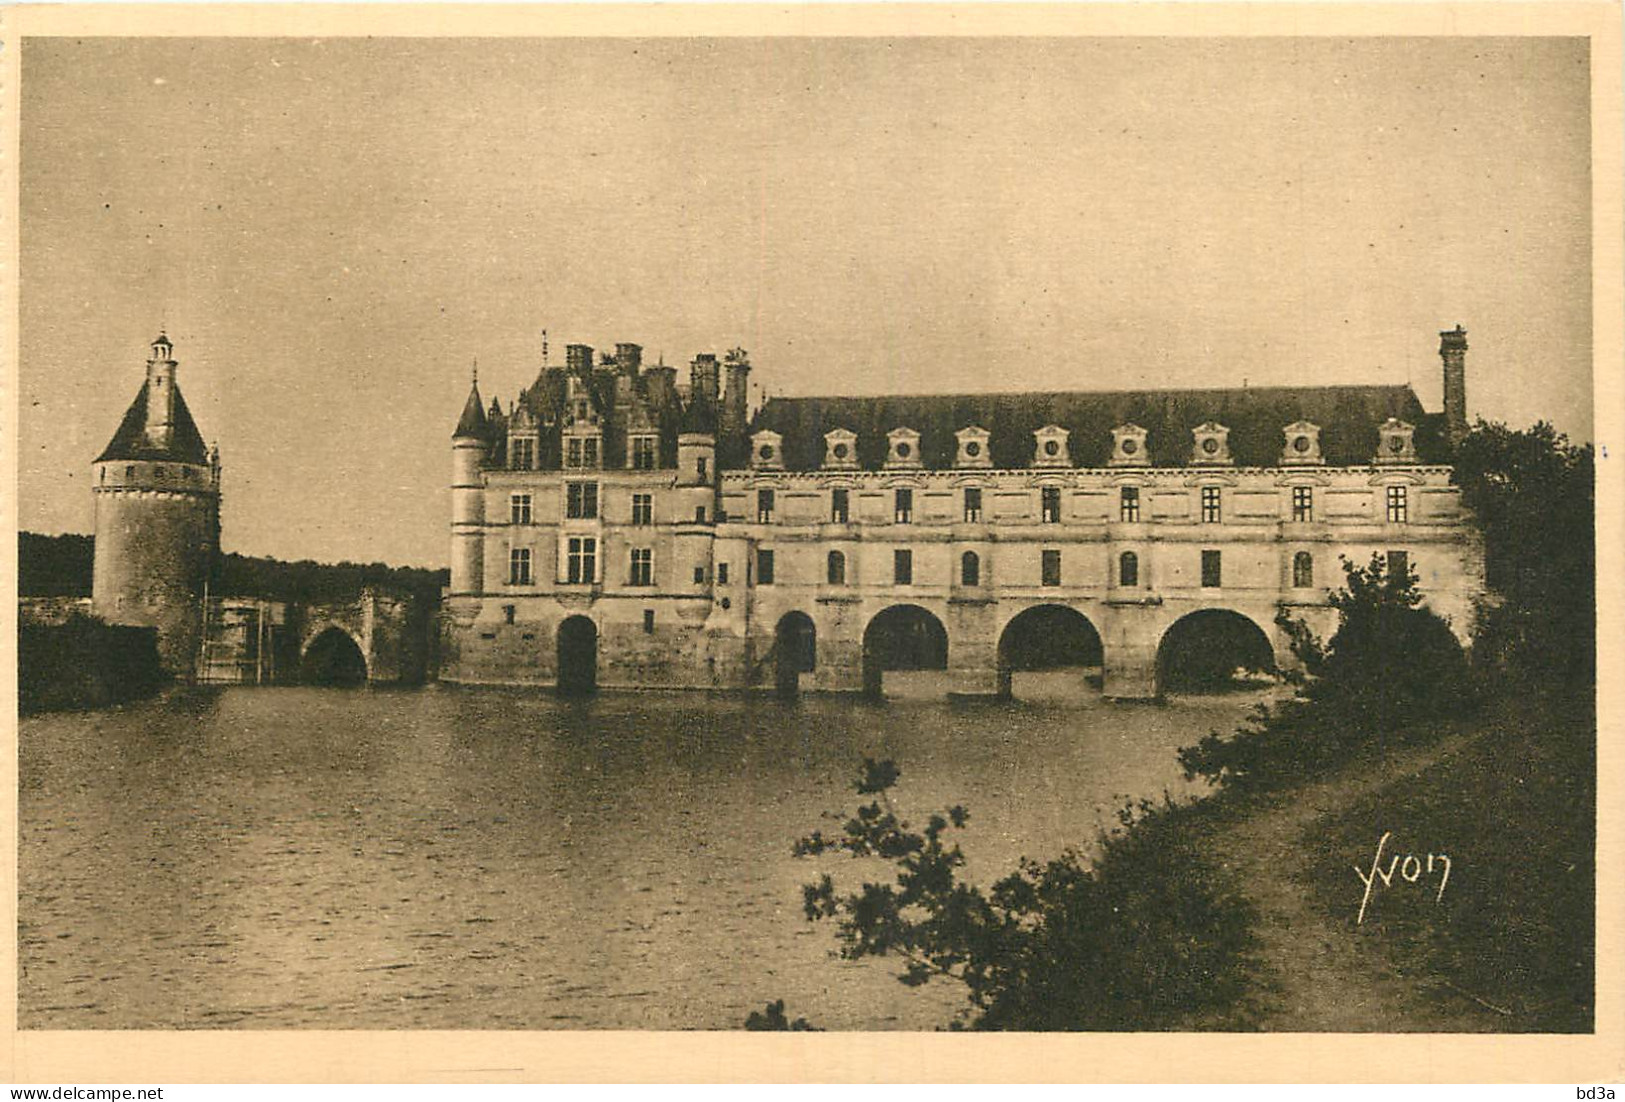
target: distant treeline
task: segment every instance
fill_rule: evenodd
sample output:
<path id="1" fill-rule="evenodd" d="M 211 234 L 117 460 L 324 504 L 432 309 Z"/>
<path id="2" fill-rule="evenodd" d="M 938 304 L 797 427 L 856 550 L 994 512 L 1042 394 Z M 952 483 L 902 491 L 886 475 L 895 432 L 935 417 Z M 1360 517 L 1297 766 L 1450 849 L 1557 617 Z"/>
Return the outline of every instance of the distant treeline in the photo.
<path id="1" fill-rule="evenodd" d="M 284 601 L 336 599 L 356 594 L 365 586 L 376 586 L 433 597 L 449 582 L 449 571 L 344 562 L 329 565 L 308 560 L 294 562 L 228 553 L 218 559 L 210 590 L 221 596 L 252 597 Z M 92 592 L 94 537 L 74 534 L 51 536 L 23 532 L 19 534 L 19 596 L 88 596 Z"/>

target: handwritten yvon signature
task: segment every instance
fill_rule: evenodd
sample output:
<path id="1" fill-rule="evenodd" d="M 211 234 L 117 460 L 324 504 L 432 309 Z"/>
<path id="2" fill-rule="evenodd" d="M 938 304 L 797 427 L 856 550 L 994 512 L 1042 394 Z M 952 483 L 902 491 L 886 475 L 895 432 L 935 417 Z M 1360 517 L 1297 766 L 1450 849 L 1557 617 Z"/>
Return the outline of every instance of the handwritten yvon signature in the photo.
<path id="1" fill-rule="evenodd" d="M 1380 880 L 1384 889 L 1392 888 L 1396 871 L 1402 882 L 1417 884 L 1425 874 L 1430 879 L 1438 874 L 1438 887 L 1434 902 L 1441 902 L 1450 877 L 1451 861 L 1448 855 L 1428 853 L 1424 859 L 1416 854 L 1392 855 L 1385 871 L 1382 867 L 1384 850 L 1393 832 L 1384 832 L 1378 843 L 1369 872 L 1363 871 L 1357 865 L 1353 870 L 1365 886 L 1356 925 L 1361 924 L 1374 893 L 1376 883 Z"/>

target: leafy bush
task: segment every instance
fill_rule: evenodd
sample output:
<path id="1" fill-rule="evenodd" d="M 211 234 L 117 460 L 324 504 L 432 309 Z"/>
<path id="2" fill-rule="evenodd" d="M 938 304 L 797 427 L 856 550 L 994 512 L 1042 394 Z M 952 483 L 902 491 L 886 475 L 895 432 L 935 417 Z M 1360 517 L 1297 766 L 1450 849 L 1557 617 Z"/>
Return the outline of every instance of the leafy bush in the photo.
<path id="1" fill-rule="evenodd" d="M 1414 571 L 1392 572 L 1385 556 L 1375 554 L 1366 567 L 1344 561 L 1345 587 L 1330 599 L 1339 616 L 1339 628 L 1324 646 L 1303 624 L 1284 618 L 1284 625 L 1306 672 L 1295 697 L 1272 706 L 1260 705 L 1248 724 L 1230 736 L 1211 733 L 1194 746 L 1182 748 L 1179 757 L 1188 777 L 1202 776 L 1221 785 L 1271 786 L 1295 782 L 1346 762 L 1380 746 L 1424 736 L 1427 728 L 1421 721 L 1468 711 L 1476 701 L 1467 661 L 1446 621 L 1422 606 Z"/>
<path id="2" fill-rule="evenodd" d="M 789 1019 L 785 1013 L 785 1001 L 781 999 L 766 1004 L 764 1011 L 752 1011 L 747 1018 L 744 1028 L 748 1031 L 822 1031 L 803 1018 Z"/>
<path id="3" fill-rule="evenodd" d="M 963 1016 L 972 1028 L 1020 1030 L 1172 1029 L 1204 1009 L 1230 1004 L 1244 989 L 1253 941 L 1248 905 L 1219 887 L 1178 821 L 1189 809 L 1140 803 L 1119 813 L 1120 827 L 1101 839 L 1099 858 L 1091 865 L 1073 851 L 1045 863 L 1028 860 L 986 892 L 960 880 L 964 854 L 951 838 L 970 818 L 962 806 L 931 815 L 921 832 L 897 815 L 889 795 L 901 775 L 894 762 L 865 759 L 856 791 L 877 798 L 857 808 L 834 838 L 816 832 L 795 844 L 798 857 L 840 852 L 890 865 L 891 878 L 840 894 L 828 873 L 803 890 L 808 920 L 836 920 L 843 958 L 896 956 L 904 963 L 900 981 L 913 986 L 942 978 L 965 984 L 969 1003 Z"/>

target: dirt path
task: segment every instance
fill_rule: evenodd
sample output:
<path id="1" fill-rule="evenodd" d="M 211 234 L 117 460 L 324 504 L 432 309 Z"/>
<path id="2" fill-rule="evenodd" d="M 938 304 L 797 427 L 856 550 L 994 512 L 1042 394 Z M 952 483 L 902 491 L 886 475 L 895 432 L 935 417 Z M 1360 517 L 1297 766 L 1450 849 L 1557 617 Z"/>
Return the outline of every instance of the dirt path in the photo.
<path id="1" fill-rule="evenodd" d="M 1417 978 L 1400 975 L 1380 947 L 1356 936 L 1352 920 L 1329 919 L 1315 908 L 1307 875 L 1305 838 L 1319 819 L 1347 808 L 1359 799 L 1400 778 L 1423 769 L 1465 746 L 1470 737 L 1461 734 L 1421 749 L 1391 756 L 1379 766 L 1345 771 L 1331 779 L 1283 794 L 1271 803 L 1218 825 L 1209 843 L 1215 864 L 1227 871 L 1258 910 L 1259 955 L 1267 970 L 1235 1022 L 1219 1026 L 1277 1031 L 1324 1032 L 1482 1032 L 1504 1028 L 1504 1023 L 1465 1000 L 1443 1000 L 1423 990 Z M 1360 886 L 1350 864 L 1351 903 L 1357 904 Z"/>

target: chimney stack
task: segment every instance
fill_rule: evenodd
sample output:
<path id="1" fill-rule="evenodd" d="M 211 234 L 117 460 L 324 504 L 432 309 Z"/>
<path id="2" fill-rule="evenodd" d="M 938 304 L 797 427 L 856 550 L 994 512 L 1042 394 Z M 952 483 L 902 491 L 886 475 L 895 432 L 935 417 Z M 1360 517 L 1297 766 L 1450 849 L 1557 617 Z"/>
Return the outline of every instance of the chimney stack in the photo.
<path id="1" fill-rule="evenodd" d="M 566 346 L 567 361 L 566 365 L 568 373 L 579 378 L 587 378 L 591 376 L 593 365 L 593 348 L 587 345 L 579 344 L 570 344 Z"/>
<path id="2" fill-rule="evenodd" d="M 627 376 L 636 376 L 640 373 L 642 347 L 636 344 L 623 342 L 616 345 L 615 360 L 620 373 Z"/>
<path id="3" fill-rule="evenodd" d="M 1466 408 L 1465 355 L 1468 348 L 1465 329 L 1458 323 L 1454 330 L 1440 332 L 1440 354 L 1443 361 L 1443 387 L 1446 436 L 1452 447 L 1458 445 L 1468 432 Z"/>
<path id="4" fill-rule="evenodd" d="M 719 371 L 716 355 L 709 353 L 695 355 L 691 365 L 691 400 L 703 401 L 715 408 L 719 395 Z"/>
<path id="5" fill-rule="evenodd" d="M 725 382 L 719 428 L 721 437 L 743 439 L 747 422 L 747 397 L 748 379 L 751 367 L 746 351 L 740 347 L 729 351 L 724 358 Z"/>

